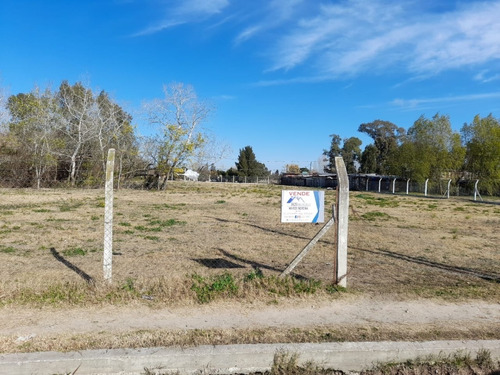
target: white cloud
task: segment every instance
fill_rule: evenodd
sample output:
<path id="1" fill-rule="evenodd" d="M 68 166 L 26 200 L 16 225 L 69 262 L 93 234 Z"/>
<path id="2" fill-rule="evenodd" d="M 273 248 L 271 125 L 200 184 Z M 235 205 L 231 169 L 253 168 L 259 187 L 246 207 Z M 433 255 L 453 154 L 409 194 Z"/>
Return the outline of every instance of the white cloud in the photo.
<path id="1" fill-rule="evenodd" d="M 411 108 L 415 108 L 419 107 L 423 105 L 441 103 L 451 103 L 471 101 L 489 99 L 496 98 L 500 98 L 500 92 L 490 92 L 492 93 L 476 94 L 457 96 L 450 96 L 433 98 L 411 99 L 402 99 L 398 98 L 393 100 L 391 104 L 398 107 Z"/>
<path id="2" fill-rule="evenodd" d="M 474 76 L 474 79 L 483 83 L 488 83 L 493 81 L 500 80 L 500 74 L 489 74 L 489 71 L 485 70 L 483 70 Z"/>
<path id="3" fill-rule="evenodd" d="M 178 7 L 173 10 L 174 15 L 185 16 L 189 17 L 195 15 L 211 15 L 219 13 L 230 4 L 228 0 L 181 0 Z"/>
<path id="4" fill-rule="evenodd" d="M 232 36 L 233 44 L 238 46 L 251 39 L 262 41 L 262 50 L 255 52 L 260 56 L 265 56 L 269 61 L 268 71 L 289 71 L 300 68 L 313 77 L 321 76 L 335 78 L 370 73 L 382 73 L 395 69 L 400 69 L 418 76 L 430 76 L 446 70 L 468 67 L 479 67 L 484 68 L 483 64 L 500 60 L 500 0 L 464 2 L 459 0 L 451 1 L 440 0 L 430 3 L 411 0 L 404 0 L 389 5 L 385 0 L 326 0 L 322 1 L 290 0 L 254 0 L 251 4 L 245 0 L 172 0 L 167 2 L 166 16 L 161 20 L 136 35 L 150 34 L 182 24 L 209 20 L 211 24 L 204 27 L 217 27 Z M 489 79 L 497 79 L 495 74 L 490 74 Z"/>
<path id="5" fill-rule="evenodd" d="M 220 13 L 229 5 L 229 0 L 178 0 L 167 4 L 166 15 L 162 20 L 138 32 L 133 36 L 141 36 L 153 34 L 169 28 L 188 23 L 196 22 Z"/>
<path id="6" fill-rule="evenodd" d="M 407 71 L 419 74 L 434 74 L 444 70 L 465 67 L 500 59 L 500 1 L 475 3 L 461 6 L 445 13 L 435 13 L 422 9 L 416 9 L 413 2 L 400 2 L 398 7 L 388 7 L 384 1 L 358 0 L 331 5 L 324 5 L 317 8 L 314 15 L 300 20 L 295 26 L 288 29 L 285 35 L 279 39 L 272 58 L 273 68 L 286 70 L 303 65 L 309 65 L 335 76 L 371 71 L 382 71 L 393 66 L 406 67 Z"/>
<path id="7" fill-rule="evenodd" d="M 247 28 L 240 33 L 235 39 L 235 44 L 239 44 L 246 41 L 250 39 L 255 35 L 261 30 L 261 26 L 256 25 Z"/>

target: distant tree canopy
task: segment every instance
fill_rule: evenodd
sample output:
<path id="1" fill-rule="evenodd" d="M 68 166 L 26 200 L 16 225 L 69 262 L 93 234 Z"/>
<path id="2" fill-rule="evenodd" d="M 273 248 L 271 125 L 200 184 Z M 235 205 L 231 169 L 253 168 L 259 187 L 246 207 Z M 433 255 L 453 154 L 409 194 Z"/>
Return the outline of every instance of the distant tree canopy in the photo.
<path id="1" fill-rule="evenodd" d="M 297 174 L 301 173 L 301 168 L 296 164 L 287 164 L 285 167 L 285 169 L 286 173 Z"/>
<path id="2" fill-rule="evenodd" d="M 164 86 L 164 97 L 144 104 L 144 109 L 150 124 L 156 126 L 157 132 L 153 137 L 138 138 L 132 123 L 132 117 L 104 91 L 96 92 L 80 82 L 73 84 L 63 81 L 56 91 L 34 88 L 30 93 L 20 93 L 7 98 L 0 89 L 0 184 L 19 187 L 39 187 L 61 184 L 73 186 L 94 186 L 102 184 L 106 166 L 107 150 L 115 148 L 115 175 L 118 182 L 135 176 L 139 170 L 144 174 L 146 169 L 154 169 L 157 175 L 165 176 L 156 185 L 162 188 L 175 171 L 182 171 L 188 168 L 205 169 L 219 159 L 229 148 L 224 145 L 214 145 L 215 138 L 206 135 L 202 130 L 203 123 L 212 110 L 211 106 L 199 100 L 192 86 L 176 83 Z"/>
<path id="3" fill-rule="evenodd" d="M 358 168 L 361 157 L 361 151 L 360 147 L 362 142 L 359 138 L 353 137 L 347 138 L 343 140 L 343 145 L 341 148 L 340 144 L 342 141 L 340 136 L 336 134 L 331 134 L 331 144 L 329 150 L 324 150 L 324 155 L 328 157 L 328 166 L 324 169 L 328 172 L 333 172 L 335 169 L 335 157 L 340 155 L 343 159 L 348 173 L 357 173 Z"/>
<path id="4" fill-rule="evenodd" d="M 251 146 L 247 146 L 239 150 L 238 161 L 235 163 L 239 176 L 254 177 L 267 177 L 270 173 L 264 164 L 257 161 L 255 154 Z"/>
<path id="5" fill-rule="evenodd" d="M 7 146 L 0 148 L 0 175 L 5 179 L 12 181 L 14 186 L 33 186 L 40 187 L 45 183 L 65 180 L 73 186 L 77 183 L 90 184 L 102 177 L 105 171 L 107 150 L 115 147 L 117 154 L 118 174 L 119 178 L 135 167 L 138 160 L 138 145 L 131 122 L 133 118 L 118 105 L 112 101 L 106 92 L 95 93 L 80 83 L 72 85 L 64 80 L 57 91 L 33 89 L 29 94 L 22 93 L 10 96 L 7 101 L 6 107 L 9 114 L 6 130 L 0 134 L 1 142 Z"/>
<path id="6" fill-rule="evenodd" d="M 464 169 L 468 171 L 478 178 L 486 182 L 488 193 L 492 194 L 495 191 L 500 191 L 500 124 L 499 120 L 490 115 L 483 119 L 478 114 L 473 120 L 471 124 L 465 124 L 462 129 L 462 136 L 464 140 L 466 149 L 465 156 Z"/>
<path id="7" fill-rule="evenodd" d="M 375 170 L 371 172 L 384 175 L 388 173 L 390 160 L 394 155 L 395 150 L 397 149 L 405 133 L 404 128 L 399 127 L 388 121 L 376 120 L 370 123 L 364 123 L 359 126 L 358 131 L 369 135 L 373 140 L 375 149 L 370 150 L 370 152 L 377 151 L 373 154 L 369 154 L 365 156 L 365 160 L 368 157 L 375 157 Z M 366 169 L 365 165 L 360 169 Z M 373 164 L 373 160 L 369 163 Z"/>
<path id="8" fill-rule="evenodd" d="M 500 121 L 491 115 L 484 118 L 477 115 L 470 124 L 464 124 L 460 132 L 453 131 L 448 115 L 437 114 L 430 119 L 423 116 L 419 117 L 407 131 L 389 121 L 377 120 L 359 125 L 358 131 L 367 134 L 373 139 L 373 143 L 368 144 L 361 153 L 361 141 L 355 137 L 343 139 L 337 134 L 330 135 L 330 149 L 323 152 L 329 162 L 324 171 L 334 172 L 334 158 L 341 155 L 344 159 L 348 173 L 373 173 L 381 175 L 393 175 L 421 182 L 428 178 L 438 182 L 445 176 L 452 176 L 457 180 L 461 178 L 481 179 L 483 188 L 489 194 L 500 193 Z"/>
<path id="9" fill-rule="evenodd" d="M 149 148 L 155 162 L 157 171 L 164 176 L 159 188 L 164 189 L 169 178 L 173 178 L 173 171 L 178 167 L 183 165 L 201 149 L 206 141 L 206 137 L 201 128 L 211 111 L 211 107 L 199 100 L 192 86 L 179 83 L 164 85 L 164 98 L 154 100 L 145 104 L 144 107 L 149 123 L 156 128 L 157 134 L 149 139 L 150 144 Z"/>

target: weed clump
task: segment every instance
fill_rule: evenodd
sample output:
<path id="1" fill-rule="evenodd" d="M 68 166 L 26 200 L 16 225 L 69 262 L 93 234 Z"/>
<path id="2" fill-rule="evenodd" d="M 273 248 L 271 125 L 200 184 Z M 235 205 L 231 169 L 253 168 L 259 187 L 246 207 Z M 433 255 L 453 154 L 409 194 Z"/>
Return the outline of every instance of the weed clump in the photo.
<path id="1" fill-rule="evenodd" d="M 234 296 L 238 291 L 238 287 L 235 283 L 235 280 L 232 275 L 228 273 L 207 278 L 194 273 L 192 276 L 193 283 L 190 290 L 195 291 L 198 302 L 203 303 L 209 302 L 218 296 Z"/>

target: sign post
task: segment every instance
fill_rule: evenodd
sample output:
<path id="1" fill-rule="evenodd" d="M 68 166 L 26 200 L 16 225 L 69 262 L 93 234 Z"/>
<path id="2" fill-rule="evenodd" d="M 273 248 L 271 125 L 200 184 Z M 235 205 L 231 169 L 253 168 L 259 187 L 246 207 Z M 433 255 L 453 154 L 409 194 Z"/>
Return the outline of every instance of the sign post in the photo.
<path id="1" fill-rule="evenodd" d="M 316 191 L 306 190 L 300 191 L 282 190 L 281 222 L 286 223 L 317 223 L 324 222 L 324 191 Z"/>

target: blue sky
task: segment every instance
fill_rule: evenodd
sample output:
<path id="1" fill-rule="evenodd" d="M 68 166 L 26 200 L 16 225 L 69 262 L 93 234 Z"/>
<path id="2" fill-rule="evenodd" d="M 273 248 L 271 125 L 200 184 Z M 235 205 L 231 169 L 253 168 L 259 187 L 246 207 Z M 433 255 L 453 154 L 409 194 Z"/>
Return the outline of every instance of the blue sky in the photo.
<path id="1" fill-rule="evenodd" d="M 437 113 L 449 115 L 453 128 L 458 131 L 465 122 L 470 123 L 475 114 L 500 116 L 500 1 L 448 0 L 381 1 L 377 0 L 330 1 L 306 0 L 1 0 L 0 5 L 0 85 L 7 94 L 27 93 L 35 86 L 57 88 L 62 80 L 87 82 L 96 90 L 103 89 L 136 118 L 139 134 L 149 132 L 137 115 L 142 102 L 163 96 L 162 85 L 177 82 L 193 85 L 199 97 L 211 101 L 216 109 L 205 124 L 221 142 L 231 145 L 232 151 L 219 167 L 228 168 L 234 165 L 240 148 L 251 145 L 258 159 L 273 171 L 290 162 L 308 167 L 314 164 L 329 145 L 329 135 L 335 133 L 344 138 L 355 136 L 363 140 L 362 149 L 372 140 L 356 131 L 360 124 L 378 119 L 386 120 L 408 129 L 421 114 L 429 118 Z"/>

